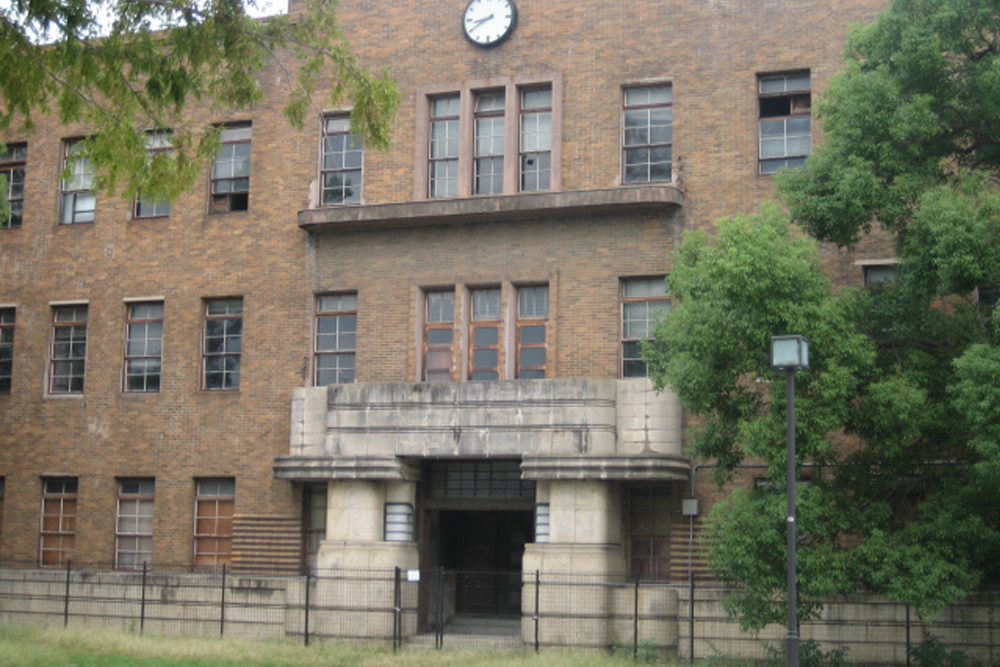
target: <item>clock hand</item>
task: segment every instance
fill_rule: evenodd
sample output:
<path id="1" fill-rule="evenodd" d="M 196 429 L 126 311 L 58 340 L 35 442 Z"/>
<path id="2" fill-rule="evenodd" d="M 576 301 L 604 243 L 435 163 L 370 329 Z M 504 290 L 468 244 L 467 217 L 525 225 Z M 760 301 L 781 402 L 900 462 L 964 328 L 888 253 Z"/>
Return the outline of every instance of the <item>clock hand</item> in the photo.
<path id="1" fill-rule="evenodd" d="M 492 14 L 477 20 L 469 30 L 473 30 L 480 26 L 480 25 L 493 19 L 495 15 Z"/>

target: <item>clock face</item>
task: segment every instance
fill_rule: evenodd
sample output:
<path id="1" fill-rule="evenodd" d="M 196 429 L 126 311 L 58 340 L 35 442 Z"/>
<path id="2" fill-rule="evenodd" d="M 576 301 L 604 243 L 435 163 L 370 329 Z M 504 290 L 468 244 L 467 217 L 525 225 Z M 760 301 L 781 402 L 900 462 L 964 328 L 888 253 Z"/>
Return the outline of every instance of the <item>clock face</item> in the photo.
<path id="1" fill-rule="evenodd" d="M 464 33 L 469 40 L 480 46 L 491 46 L 499 44 L 509 36 L 516 25 L 517 13 L 513 0 L 471 0 L 464 13 L 463 22 Z"/>

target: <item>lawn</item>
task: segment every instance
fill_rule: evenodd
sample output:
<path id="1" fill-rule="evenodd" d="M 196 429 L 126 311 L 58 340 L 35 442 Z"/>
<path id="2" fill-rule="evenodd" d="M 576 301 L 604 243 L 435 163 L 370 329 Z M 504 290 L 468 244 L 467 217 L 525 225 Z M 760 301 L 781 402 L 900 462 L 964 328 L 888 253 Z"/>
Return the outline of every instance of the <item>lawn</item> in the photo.
<path id="1" fill-rule="evenodd" d="M 49 629 L 30 627 L 0 627 L 0 666 L 79 667 L 230 667 L 234 665 L 280 667 L 342 666 L 359 667 L 437 667 L 473 665 L 487 667 L 508 667 L 526 665 L 537 667 L 601 667 L 635 665 L 630 652 L 614 655 L 608 653 L 549 649 L 538 653 L 496 653 L 465 651 L 401 651 L 394 654 L 389 648 L 322 643 L 307 647 L 289 642 L 221 640 L 142 636 L 99 629 Z"/>

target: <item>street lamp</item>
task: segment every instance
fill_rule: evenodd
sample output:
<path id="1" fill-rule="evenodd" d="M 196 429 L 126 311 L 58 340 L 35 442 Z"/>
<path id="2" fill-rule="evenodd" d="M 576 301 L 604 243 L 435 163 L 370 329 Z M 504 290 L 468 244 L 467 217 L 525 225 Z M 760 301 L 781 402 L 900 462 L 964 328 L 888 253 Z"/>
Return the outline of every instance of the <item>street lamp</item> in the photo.
<path id="1" fill-rule="evenodd" d="M 799 667 L 799 640 L 797 616 L 797 530 L 796 507 L 795 383 L 795 371 L 809 368 L 809 343 L 807 338 L 799 335 L 785 335 L 771 337 L 771 364 L 773 368 L 786 370 L 786 487 L 787 509 L 787 581 L 788 601 L 786 645 L 786 667 Z"/>

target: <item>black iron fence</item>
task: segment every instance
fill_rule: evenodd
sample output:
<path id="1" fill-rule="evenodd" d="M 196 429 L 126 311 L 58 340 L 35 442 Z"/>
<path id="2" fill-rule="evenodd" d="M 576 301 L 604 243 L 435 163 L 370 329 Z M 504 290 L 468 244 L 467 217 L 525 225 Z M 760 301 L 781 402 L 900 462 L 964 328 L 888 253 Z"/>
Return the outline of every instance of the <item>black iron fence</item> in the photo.
<path id="1" fill-rule="evenodd" d="M 318 639 L 374 642 L 394 647 L 473 648 L 538 651 L 554 645 L 613 649 L 637 656 L 668 653 L 681 659 L 721 656 L 766 658 L 780 651 L 784 628 L 771 628 L 758 635 L 745 634 L 726 616 L 722 602 L 728 590 L 691 581 L 684 585 L 627 581 L 624 577 L 530 572 L 408 571 L 397 569 L 361 570 L 318 570 L 299 575 L 225 567 L 208 573 L 164 567 L 125 571 L 89 564 L 52 569 L 0 562 L 0 622 L 65 626 L 112 626 L 127 632 L 207 637 L 288 638 L 307 644 Z M 810 649 L 822 653 L 845 651 L 847 661 L 859 663 L 908 664 L 913 651 L 933 636 L 938 646 L 990 663 L 1000 658 L 999 592 L 985 590 L 951 607 L 932 622 L 921 621 L 909 607 L 864 595 L 827 601 L 822 618 L 802 624 L 801 633 Z"/>

